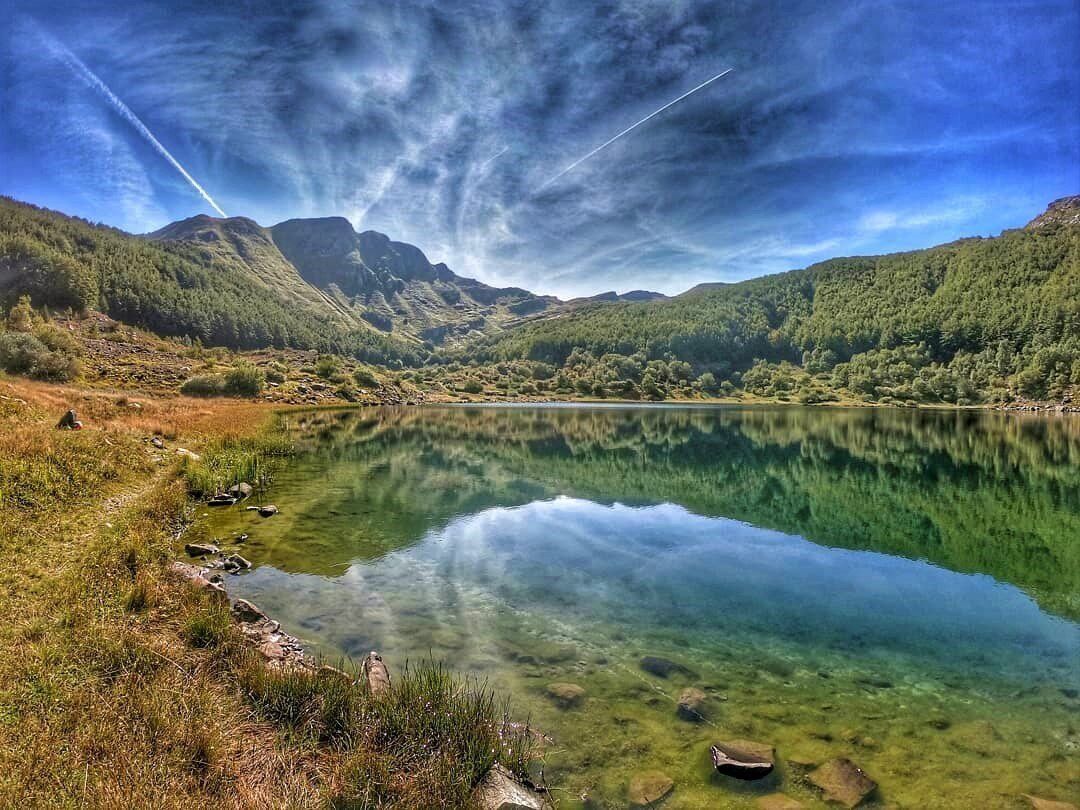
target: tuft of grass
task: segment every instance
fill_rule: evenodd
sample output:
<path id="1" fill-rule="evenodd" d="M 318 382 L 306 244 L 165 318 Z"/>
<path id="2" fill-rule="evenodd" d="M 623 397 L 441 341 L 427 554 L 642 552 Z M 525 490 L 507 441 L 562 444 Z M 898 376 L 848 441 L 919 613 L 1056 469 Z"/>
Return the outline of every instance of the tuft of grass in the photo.
<path id="1" fill-rule="evenodd" d="M 252 485 L 257 492 L 265 488 L 271 480 L 275 461 L 292 453 L 293 449 L 291 443 L 283 432 L 275 430 L 266 434 L 247 436 L 228 436 L 207 442 L 202 449 L 200 461 L 185 458 L 183 474 L 193 495 L 210 495 L 220 492 L 237 483 L 246 482 Z"/>
<path id="2" fill-rule="evenodd" d="M 192 646 L 198 648 L 213 648 L 226 647 L 233 638 L 235 631 L 227 606 L 214 604 L 206 604 L 188 616 L 182 630 L 182 637 Z"/>

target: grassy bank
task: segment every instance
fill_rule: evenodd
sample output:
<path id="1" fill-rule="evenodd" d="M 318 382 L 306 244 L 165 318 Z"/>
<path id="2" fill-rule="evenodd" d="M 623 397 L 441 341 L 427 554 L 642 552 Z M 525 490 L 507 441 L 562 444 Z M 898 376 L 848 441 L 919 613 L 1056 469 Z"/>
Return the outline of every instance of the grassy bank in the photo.
<path id="1" fill-rule="evenodd" d="M 164 573 L 192 507 L 188 488 L 210 493 L 238 480 L 265 481 L 274 459 L 286 451 L 269 409 L 246 403 L 140 399 L 22 381 L 0 380 L 0 543 L 5 562 L 0 575 L 0 731 L 0 806 L 189 808 L 195 800 L 226 807 L 466 807 L 471 790 L 496 760 L 522 774 L 529 754 L 529 733 L 506 725 L 505 709 L 480 685 L 461 682 L 433 663 L 394 673 L 393 690 L 377 697 L 337 674 L 271 671 L 246 643 L 224 607 Z M 83 431 L 57 431 L 56 418 L 73 406 L 87 426 Z M 199 462 L 175 452 L 180 445 L 201 455 Z M 163 439 L 163 449 L 148 442 L 153 434 Z"/>

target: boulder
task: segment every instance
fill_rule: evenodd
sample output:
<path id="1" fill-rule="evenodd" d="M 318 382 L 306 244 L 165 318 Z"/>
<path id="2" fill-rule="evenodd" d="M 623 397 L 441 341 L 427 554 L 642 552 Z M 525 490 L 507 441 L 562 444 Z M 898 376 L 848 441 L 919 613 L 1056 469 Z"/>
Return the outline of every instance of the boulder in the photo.
<path id="1" fill-rule="evenodd" d="M 474 790 L 472 805 L 482 810 L 543 810 L 547 805 L 540 795 L 517 781 L 510 772 L 500 765 L 496 764 L 489 770 L 484 779 Z"/>
<path id="2" fill-rule="evenodd" d="M 1034 810 L 1078 810 L 1075 804 L 1068 802 L 1047 799 L 1028 794 L 1023 794 L 1024 798 L 1028 800 Z"/>
<path id="3" fill-rule="evenodd" d="M 233 613 L 238 621 L 245 623 L 253 623 L 267 618 L 266 614 L 248 600 L 238 599 L 233 602 L 232 609 Z"/>
<path id="4" fill-rule="evenodd" d="M 716 742 L 710 749 L 713 765 L 717 772 L 742 780 L 751 781 L 763 778 L 771 773 L 775 766 L 775 751 L 771 745 L 741 739 Z"/>
<path id="5" fill-rule="evenodd" d="M 68 410 L 61 418 L 57 424 L 57 429 L 74 429 L 80 424 L 77 418 L 76 412 L 73 410 Z"/>
<path id="6" fill-rule="evenodd" d="M 219 548 L 213 544 L 191 543 L 187 543 L 184 548 L 186 553 L 190 556 L 194 557 L 215 555 L 219 553 Z"/>
<path id="7" fill-rule="evenodd" d="M 691 687 L 682 691 L 678 698 L 677 713 L 680 718 L 692 722 L 700 722 L 704 720 L 708 695 L 701 689 Z"/>
<path id="8" fill-rule="evenodd" d="M 374 695 L 380 694 L 388 690 L 391 685 L 389 673 L 380 655 L 373 650 L 363 661 L 361 671 L 370 693 Z"/>
<path id="9" fill-rule="evenodd" d="M 804 804 L 783 794 L 775 793 L 760 797 L 755 802 L 756 806 L 761 810 L 803 810 Z"/>
<path id="10" fill-rule="evenodd" d="M 683 665 L 661 657 L 653 656 L 643 656 L 639 662 L 639 666 L 646 672 L 661 678 L 667 678 L 673 674 L 678 674 L 692 677 L 694 674 L 691 670 Z"/>
<path id="11" fill-rule="evenodd" d="M 556 682 L 548 685 L 546 691 L 547 695 L 561 708 L 566 709 L 572 708 L 580 705 L 583 701 L 586 694 L 586 690 L 577 684 Z"/>
<path id="12" fill-rule="evenodd" d="M 632 807 L 649 807 L 662 801 L 671 793 L 674 787 L 674 781 L 661 771 L 648 771 L 633 776 L 630 781 L 628 791 L 629 802 Z"/>
<path id="13" fill-rule="evenodd" d="M 242 500 L 251 496 L 253 489 L 251 485 L 245 482 L 241 482 L 229 488 L 228 494 L 238 500 Z"/>
<path id="14" fill-rule="evenodd" d="M 850 808 L 854 808 L 864 801 L 876 789 L 877 784 L 856 765 L 846 758 L 836 758 L 825 763 L 810 773 L 808 777 L 813 784 L 823 791 L 825 798 L 829 801 L 836 802 Z"/>

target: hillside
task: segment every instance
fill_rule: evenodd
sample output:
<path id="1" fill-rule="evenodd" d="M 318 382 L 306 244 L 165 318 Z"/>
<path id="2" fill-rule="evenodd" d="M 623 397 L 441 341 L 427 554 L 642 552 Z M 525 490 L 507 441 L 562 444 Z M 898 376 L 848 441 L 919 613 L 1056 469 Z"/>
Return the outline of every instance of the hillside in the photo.
<path id="1" fill-rule="evenodd" d="M 418 345 L 383 335 L 368 326 L 352 327 L 312 290 L 301 295 L 286 288 L 296 279 L 268 276 L 256 277 L 238 249 L 192 242 L 156 242 L 6 198 L 0 198 L 0 304 L 9 307 L 21 295 L 29 295 L 34 305 L 56 309 L 99 310 L 116 319 L 164 335 L 181 337 L 212 345 L 243 349 L 271 347 L 309 349 L 343 354 L 374 362 L 417 362 L 421 355 Z"/>
<path id="2" fill-rule="evenodd" d="M 446 359 L 475 363 L 527 360 L 571 370 L 601 390 L 650 392 L 673 373 L 664 362 L 688 363 L 676 376 L 708 374 L 704 386 L 726 383 L 768 396 L 815 397 L 825 391 L 841 389 L 872 400 L 969 402 L 1020 397 L 1069 400 L 1080 378 L 1080 198 L 1059 200 L 1027 227 L 992 238 L 967 239 L 928 249 L 882 256 L 837 258 L 804 269 L 734 284 L 702 285 L 670 300 L 591 306 L 529 324 L 501 336 L 475 341 Z"/>

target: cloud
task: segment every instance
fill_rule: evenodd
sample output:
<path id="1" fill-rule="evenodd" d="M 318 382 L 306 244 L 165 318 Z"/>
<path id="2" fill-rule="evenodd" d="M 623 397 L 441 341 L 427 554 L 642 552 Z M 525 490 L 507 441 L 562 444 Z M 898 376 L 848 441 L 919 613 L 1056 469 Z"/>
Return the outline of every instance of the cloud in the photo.
<path id="1" fill-rule="evenodd" d="M 288 217 L 338 214 L 411 243 L 465 275 L 565 294 L 645 287 L 675 293 L 697 281 L 781 271 L 839 253 L 896 249 L 1015 225 L 1051 198 L 1075 191 L 1075 167 L 1080 159 L 1080 112 L 1064 101 L 1080 94 L 1080 51 L 1073 36 L 1080 14 L 1072 0 L 995 1 L 976 16 L 957 6 L 921 0 L 859 4 L 792 0 L 778 16 L 771 4 L 698 0 L 600 0 L 596 3 L 463 0 L 450 6 L 430 0 L 358 5 L 336 0 L 298 4 L 267 0 L 256 15 L 200 0 L 112 6 L 89 0 L 15 0 L 15 6 L 40 15 L 155 131 L 177 133 L 169 148 L 237 212 L 268 224 Z M 34 108 L 41 68 L 25 67 L 30 79 L 0 90 L 15 112 L 0 124 L 13 153 L 0 156 L 49 168 L 49 200 L 69 193 L 79 210 L 110 211 L 110 202 L 92 186 L 120 185 L 147 230 L 195 209 L 165 168 L 144 159 L 115 121 L 79 134 L 86 110 Z M 110 138 L 119 181 L 98 160 L 94 179 L 58 170 L 66 158 L 31 142 L 43 119 L 68 116 L 66 141 Z M 698 92 L 583 163 L 537 196 L 529 194 L 569 163 L 711 74 L 736 66 L 719 93 Z M 152 196 L 135 205 L 137 170 L 147 174 Z M 0 191 L 36 193 L 40 185 L 21 181 Z M 41 62 L 41 55 L 20 51 L 19 62 Z"/>

